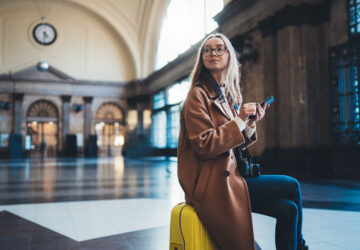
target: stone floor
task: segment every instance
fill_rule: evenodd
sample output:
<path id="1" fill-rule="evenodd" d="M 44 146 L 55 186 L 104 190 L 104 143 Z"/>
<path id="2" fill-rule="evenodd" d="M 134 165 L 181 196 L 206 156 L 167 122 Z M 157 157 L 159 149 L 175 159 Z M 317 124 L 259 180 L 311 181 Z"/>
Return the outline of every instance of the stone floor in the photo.
<path id="1" fill-rule="evenodd" d="M 117 157 L 113 158 L 85 159 L 30 159 L 15 161 L 0 161 L 0 249 L 152 249 L 157 250 L 168 249 L 170 213 L 173 206 L 183 200 L 183 194 L 178 182 L 176 172 L 176 159 L 155 158 L 131 159 Z M 310 182 L 301 183 L 304 208 L 304 219 L 303 226 L 304 236 L 311 249 L 343 249 L 352 250 L 359 249 L 360 241 L 360 182 L 340 180 L 315 180 Z M 253 214 L 255 237 L 261 248 L 265 250 L 275 249 L 274 237 L 275 231 L 275 219 L 257 214 Z"/>

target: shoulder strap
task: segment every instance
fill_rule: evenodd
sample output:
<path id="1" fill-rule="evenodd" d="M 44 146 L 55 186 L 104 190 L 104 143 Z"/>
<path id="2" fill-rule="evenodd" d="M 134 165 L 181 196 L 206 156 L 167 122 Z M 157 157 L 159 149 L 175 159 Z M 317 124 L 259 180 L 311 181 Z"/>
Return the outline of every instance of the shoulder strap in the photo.
<path id="1" fill-rule="evenodd" d="M 210 82 L 216 93 L 220 99 L 221 102 L 225 101 L 225 98 L 222 91 L 221 90 L 219 85 L 215 79 L 209 71 L 207 71 L 207 75 Z"/>
<path id="2" fill-rule="evenodd" d="M 215 91 L 220 98 L 220 100 L 221 102 L 225 101 L 225 97 L 222 92 L 219 85 L 216 80 L 208 70 L 207 73 L 209 80 Z M 237 113 L 239 113 L 239 108 L 237 104 L 234 100 L 231 94 L 230 93 L 231 102 L 235 103 L 234 104 L 234 107 Z"/>

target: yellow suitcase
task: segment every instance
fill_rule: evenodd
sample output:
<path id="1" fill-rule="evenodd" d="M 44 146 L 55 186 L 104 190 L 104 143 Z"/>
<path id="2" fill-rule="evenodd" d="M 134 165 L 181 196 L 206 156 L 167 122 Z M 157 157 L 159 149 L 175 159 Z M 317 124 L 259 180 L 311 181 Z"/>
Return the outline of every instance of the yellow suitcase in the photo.
<path id="1" fill-rule="evenodd" d="M 183 202 L 175 206 L 172 210 L 171 216 L 170 235 L 170 250 L 217 250 L 219 249 L 216 244 L 210 236 L 206 229 L 202 224 L 192 206 Z"/>

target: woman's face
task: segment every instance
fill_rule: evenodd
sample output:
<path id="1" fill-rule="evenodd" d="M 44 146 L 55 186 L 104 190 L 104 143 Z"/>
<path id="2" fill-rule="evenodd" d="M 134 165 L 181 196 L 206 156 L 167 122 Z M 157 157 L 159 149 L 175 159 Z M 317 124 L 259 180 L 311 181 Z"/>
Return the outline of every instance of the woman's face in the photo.
<path id="1" fill-rule="evenodd" d="M 213 37 L 206 41 L 204 45 L 202 53 L 202 57 L 204 64 L 205 68 L 206 68 L 210 71 L 221 71 L 225 69 L 228 65 L 229 57 L 229 53 L 225 45 L 223 40 L 217 37 Z M 223 55 L 218 55 L 221 54 Z"/>

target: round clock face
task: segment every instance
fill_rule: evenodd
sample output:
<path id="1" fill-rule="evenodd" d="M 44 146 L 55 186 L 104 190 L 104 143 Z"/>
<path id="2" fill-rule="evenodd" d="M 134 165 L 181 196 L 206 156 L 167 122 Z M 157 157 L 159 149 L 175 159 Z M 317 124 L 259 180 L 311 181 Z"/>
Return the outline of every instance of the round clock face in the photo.
<path id="1" fill-rule="evenodd" d="M 33 36 L 36 42 L 42 45 L 49 45 L 55 42 L 57 35 L 55 28 L 50 24 L 48 23 L 40 23 L 36 25 L 33 31 Z"/>

